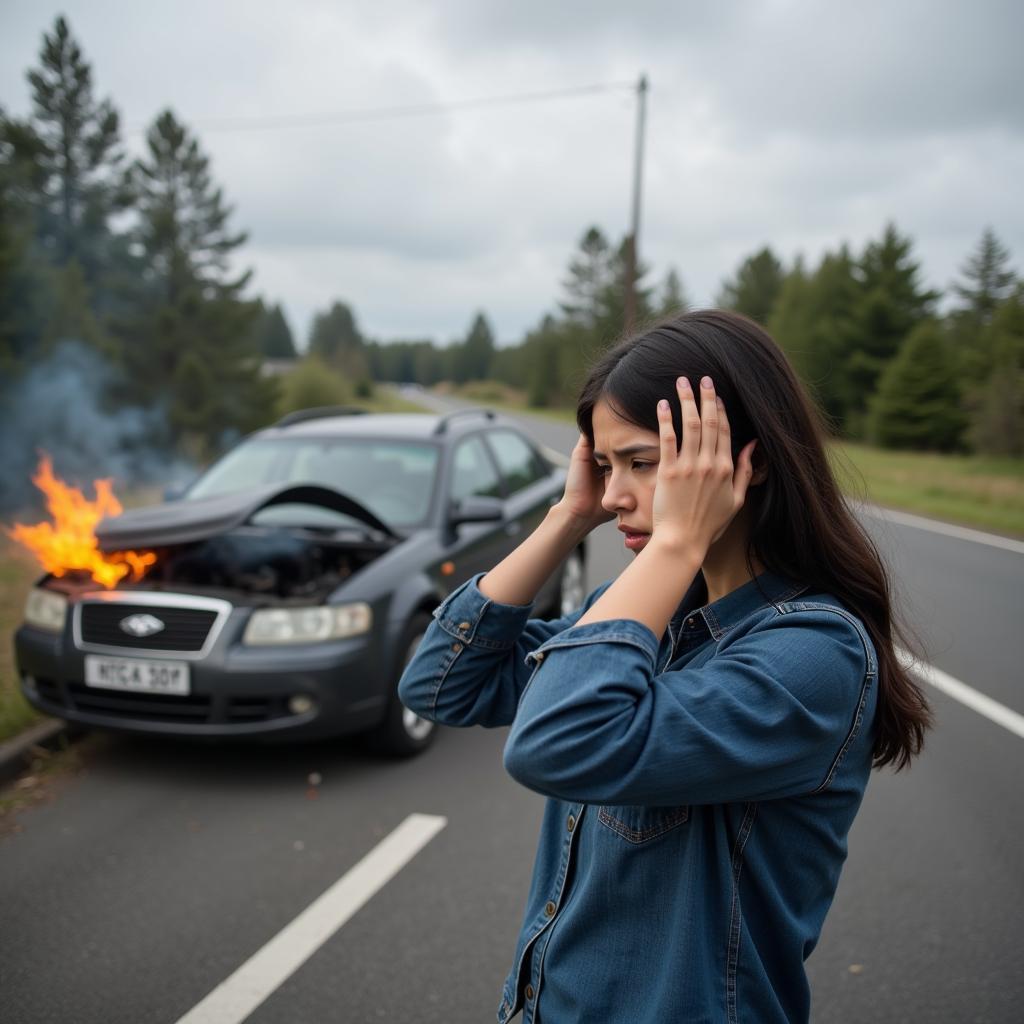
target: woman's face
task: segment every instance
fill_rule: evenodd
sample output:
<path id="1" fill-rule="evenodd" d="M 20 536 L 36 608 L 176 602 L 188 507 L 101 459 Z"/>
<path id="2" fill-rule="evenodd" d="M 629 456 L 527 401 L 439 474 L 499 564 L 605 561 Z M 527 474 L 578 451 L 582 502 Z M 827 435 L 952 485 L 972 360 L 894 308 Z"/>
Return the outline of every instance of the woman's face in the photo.
<path id="1" fill-rule="evenodd" d="M 652 510 L 660 451 L 658 434 L 624 421 L 614 413 L 606 401 L 600 399 L 594 406 L 592 417 L 595 460 L 604 478 L 603 508 L 616 516 L 618 529 L 623 532 L 625 546 L 635 554 L 645 547 L 652 533 Z"/>

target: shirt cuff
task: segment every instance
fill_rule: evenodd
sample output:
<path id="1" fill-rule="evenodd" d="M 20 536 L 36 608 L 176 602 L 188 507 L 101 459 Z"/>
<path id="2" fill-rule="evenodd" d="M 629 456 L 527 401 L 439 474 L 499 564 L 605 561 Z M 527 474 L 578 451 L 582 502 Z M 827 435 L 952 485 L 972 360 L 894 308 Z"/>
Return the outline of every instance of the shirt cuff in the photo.
<path id="1" fill-rule="evenodd" d="M 527 659 L 543 660 L 543 655 L 555 649 L 604 643 L 615 643 L 624 644 L 638 648 L 649 658 L 652 668 L 656 663 L 660 643 L 658 639 L 649 627 L 635 620 L 629 619 L 612 619 L 574 626 L 554 636 L 528 655 Z"/>
<path id="2" fill-rule="evenodd" d="M 449 595 L 433 613 L 433 617 L 444 631 L 468 646 L 477 646 L 497 650 L 512 649 L 529 620 L 533 604 L 521 606 L 498 603 L 485 596 L 479 589 L 478 584 L 485 574 L 481 573 L 472 577 Z"/>

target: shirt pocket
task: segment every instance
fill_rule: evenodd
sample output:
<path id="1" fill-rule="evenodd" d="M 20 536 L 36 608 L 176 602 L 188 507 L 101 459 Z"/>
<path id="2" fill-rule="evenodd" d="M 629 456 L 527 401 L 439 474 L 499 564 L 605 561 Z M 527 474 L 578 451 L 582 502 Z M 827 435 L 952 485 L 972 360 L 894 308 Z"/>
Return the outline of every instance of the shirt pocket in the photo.
<path id="1" fill-rule="evenodd" d="M 688 822 L 690 814 L 690 805 L 670 806 L 617 805 L 600 807 L 598 817 L 601 823 L 630 844 L 638 846 L 652 841 Z"/>

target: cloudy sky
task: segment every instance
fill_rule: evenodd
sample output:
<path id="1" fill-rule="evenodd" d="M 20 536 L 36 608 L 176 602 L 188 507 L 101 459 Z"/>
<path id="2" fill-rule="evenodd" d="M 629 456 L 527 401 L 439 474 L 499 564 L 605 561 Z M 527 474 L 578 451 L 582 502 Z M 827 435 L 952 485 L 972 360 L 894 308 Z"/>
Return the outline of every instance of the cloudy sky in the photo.
<path id="1" fill-rule="evenodd" d="M 674 265 L 694 302 L 708 304 L 742 258 L 766 243 L 788 262 L 802 252 L 810 261 L 845 239 L 857 248 L 891 221 L 914 238 L 926 283 L 946 289 L 987 224 L 993 227 L 1024 272 L 1024 5 L 1017 0 L 867 0 L 633 1 L 348 0 L 120 2 L 109 0 L 2 0 L 0 7 L 0 104 L 15 115 L 29 112 L 26 73 L 57 14 L 64 12 L 94 69 L 96 94 L 111 97 L 122 114 L 129 151 L 141 153 L 144 128 L 167 106 L 196 131 L 235 212 L 234 225 L 250 232 L 239 262 L 254 269 L 254 290 L 282 305 L 301 343 L 313 314 L 338 298 L 352 304 L 364 333 L 382 339 L 429 336 L 441 342 L 464 334 L 476 309 L 488 313 L 501 343 L 514 342 L 556 304 L 565 266 L 583 230 L 595 223 L 617 239 L 630 227 L 636 80 L 643 71 L 650 80 L 640 251 L 658 280 Z M 350 116 L 375 111 L 577 89 L 586 85 L 607 89 L 541 101 L 459 107 L 423 116 Z"/>

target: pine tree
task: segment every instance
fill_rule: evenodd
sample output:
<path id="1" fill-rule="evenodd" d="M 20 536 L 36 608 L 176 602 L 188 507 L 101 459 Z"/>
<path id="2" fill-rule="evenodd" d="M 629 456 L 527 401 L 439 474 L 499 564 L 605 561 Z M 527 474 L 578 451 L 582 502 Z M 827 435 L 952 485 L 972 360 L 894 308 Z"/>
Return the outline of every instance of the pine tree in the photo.
<path id="1" fill-rule="evenodd" d="M 463 381 L 488 379 L 493 361 L 495 349 L 493 333 L 485 316 L 482 312 L 476 315 L 459 354 L 456 369 L 456 380 Z"/>
<path id="2" fill-rule="evenodd" d="M 23 142 L 33 150 L 39 186 L 35 193 L 37 235 L 50 261 L 60 268 L 76 261 L 82 270 L 87 289 L 96 290 L 103 275 L 118 258 L 118 243 L 110 227 L 111 218 L 128 207 L 131 197 L 123 167 L 124 155 L 120 142 L 118 114 L 109 100 L 97 101 L 93 96 L 92 71 L 63 17 L 57 17 L 52 34 L 44 35 L 39 67 L 27 75 L 32 90 L 33 114 Z"/>
<path id="3" fill-rule="evenodd" d="M 852 394 L 847 371 L 847 362 L 856 347 L 856 320 L 860 292 L 854 273 L 855 263 L 845 245 L 836 252 L 825 254 L 813 273 L 806 273 L 801 259 L 797 260 L 787 277 L 769 323 L 769 331 L 786 352 L 798 373 L 814 395 L 834 428 L 841 433 L 847 421 L 848 412 L 858 397 Z"/>
<path id="4" fill-rule="evenodd" d="M 282 359 L 293 359 L 297 356 L 293 335 L 280 305 L 275 305 L 271 311 L 265 341 L 264 352 L 268 357 Z"/>
<path id="5" fill-rule="evenodd" d="M 592 347 L 600 348 L 618 338 L 626 329 L 626 296 L 629 283 L 630 263 L 629 248 L 631 241 L 627 235 L 622 241 L 608 263 L 608 281 L 598 295 L 597 316 Z M 649 267 L 641 261 L 636 268 L 634 287 L 635 303 L 635 328 L 649 320 L 654 312 L 652 302 L 652 288 L 642 283 L 649 272 Z"/>
<path id="6" fill-rule="evenodd" d="M 666 316 L 688 310 L 692 306 L 683 284 L 681 278 L 675 267 L 670 267 L 663 282 L 657 305 L 659 314 Z"/>
<path id="7" fill-rule="evenodd" d="M 949 315 L 963 374 L 972 389 L 985 386 L 990 374 L 995 353 L 996 333 L 993 329 L 993 322 L 997 308 L 1010 296 L 1017 278 L 1010 266 L 1010 253 L 999 241 L 991 229 L 986 228 L 976 250 L 961 269 L 963 281 L 954 283 L 953 290 L 961 302 Z"/>
<path id="8" fill-rule="evenodd" d="M 297 355 L 292 334 L 280 305 L 267 308 L 261 299 L 255 303 L 258 311 L 253 330 L 254 347 L 264 358 L 284 360 L 295 359 Z"/>
<path id="9" fill-rule="evenodd" d="M 526 345 L 529 352 L 528 403 L 530 407 L 541 408 L 555 405 L 559 396 L 559 339 L 557 326 L 552 317 L 545 317 L 539 329 L 527 337 Z"/>
<path id="10" fill-rule="evenodd" d="M 337 360 L 347 351 L 362 347 L 363 340 L 351 308 L 343 302 L 335 301 L 327 313 L 316 315 L 312 325 L 308 349 L 309 353 L 318 356 L 328 363 Z"/>
<path id="11" fill-rule="evenodd" d="M 802 257 L 798 256 L 784 279 L 767 326 L 769 332 L 786 354 L 800 377 L 811 387 L 817 383 L 811 368 L 814 358 L 815 313 L 812 309 L 812 288 L 813 276 L 805 269 Z"/>
<path id="12" fill-rule="evenodd" d="M 951 451 L 960 447 L 966 421 L 960 406 L 961 398 L 955 358 L 939 324 L 931 319 L 919 324 L 907 337 L 896 356 L 886 368 L 871 405 L 870 436 L 886 448 Z"/>
<path id="13" fill-rule="evenodd" d="M 36 136 L 24 126 L 9 119 L 0 107 L 0 378 L 7 378 L 25 367 L 39 356 L 44 322 L 48 310 L 53 307 L 49 289 L 50 276 L 46 267 L 34 257 L 33 193 L 38 187 L 35 154 L 32 149 Z"/>
<path id="14" fill-rule="evenodd" d="M 370 380 L 369 362 L 364 347 L 364 342 L 351 307 L 337 300 L 326 314 L 318 314 L 314 317 L 307 351 L 311 355 L 317 356 L 326 363 L 333 366 L 354 386 Z"/>
<path id="15" fill-rule="evenodd" d="M 899 234 L 894 224 L 887 224 L 881 240 L 868 243 L 856 266 L 856 276 L 860 292 L 850 341 L 851 347 L 844 366 L 843 383 L 846 425 L 852 436 L 860 436 L 864 429 L 864 419 L 869 401 L 888 362 L 892 360 L 914 328 L 932 315 L 939 293 L 922 288 L 918 263 L 911 258 L 912 240 Z"/>
<path id="16" fill-rule="evenodd" d="M 251 338 L 257 306 L 242 296 L 251 272 L 231 276 L 231 257 L 247 236 L 228 227 L 231 210 L 211 176 L 209 162 L 198 143 L 169 110 L 160 115 L 147 133 L 147 155 L 132 166 L 138 203 L 138 223 L 134 234 L 146 271 L 136 298 L 138 312 L 123 325 L 124 358 L 137 395 L 151 402 L 166 401 L 173 440 L 191 435 L 190 445 L 206 453 L 214 453 L 228 437 L 260 425 L 272 416 L 277 385 L 260 377 L 260 358 Z"/>
<path id="17" fill-rule="evenodd" d="M 954 283 L 953 290 L 961 301 L 958 311 L 970 317 L 976 325 L 985 325 L 990 323 L 998 304 L 1009 295 L 1017 278 L 1010 265 L 1010 251 L 1003 246 L 991 228 L 985 228 L 976 250 L 961 269 L 963 283 Z"/>
<path id="18" fill-rule="evenodd" d="M 767 324 L 781 292 L 785 276 L 782 264 L 767 245 L 753 255 L 745 259 L 738 269 L 735 278 L 724 282 L 716 301 L 720 307 L 744 314 L 762 324 Z"/>
<path id="19" fill-rule="evenodd" d="M 562 283 L 567 297 L 559 304 L 567 319 L 590 329 L 596 329 L 604 314 L 603 299 L 613 281 L 614 273 L 612 266 L 613 256 L 606 237 L 597 226 L 592 226 L 583 235 L 579 244 L 579 253 L 570 260 L 568 277 Z"/>
<path id="20" fill-rule="evenodd" d="M 984 329 L 989 338 L 988 347 L 991 357 L 983 383 L 970 388 L 968 406 L 971 414 L 970 440 L 974 450 L 987 454 L 1018 457 L 1024 456 L 1024 283 L 1018 283 L 1013 292 L 996 306 L 991 323 Z"/>

